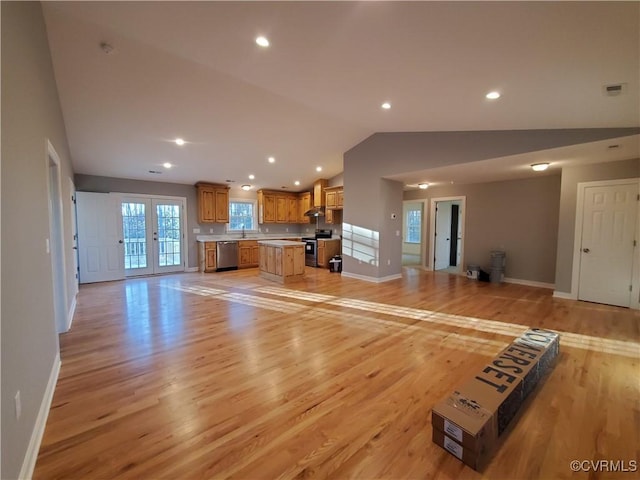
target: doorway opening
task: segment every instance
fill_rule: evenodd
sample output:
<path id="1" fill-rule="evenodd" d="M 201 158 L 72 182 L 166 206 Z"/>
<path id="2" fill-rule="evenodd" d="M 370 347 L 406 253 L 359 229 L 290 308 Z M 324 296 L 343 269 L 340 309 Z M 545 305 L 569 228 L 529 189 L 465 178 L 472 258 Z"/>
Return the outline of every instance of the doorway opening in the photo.
<path id="1" fill-rule="evenodd" d="M 402 265 L 425 265 L 423 260 L 425 248 L 424 221 L 424 201 L 404 201 L 403 207 Z"/>
<path id="2" fill-rule="evenodd" d="M 428 268 L 432 270 L 444 271 L 456 274 L 461 274 L 463 270 L 464 248 L 464 223 L 466 207 L 466 196 L 458 197 L 431 198 L 429 238 L 429 252 L 428 256 L 429 262 Z"/>

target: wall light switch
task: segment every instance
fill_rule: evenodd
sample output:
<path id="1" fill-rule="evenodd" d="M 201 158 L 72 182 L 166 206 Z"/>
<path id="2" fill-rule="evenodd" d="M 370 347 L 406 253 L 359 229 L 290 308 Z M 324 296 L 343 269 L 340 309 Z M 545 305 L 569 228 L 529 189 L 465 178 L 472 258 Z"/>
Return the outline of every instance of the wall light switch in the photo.
<path id="1" fill-rule="evenodd" d="M 50 252 L 50 243 L 49 238 L 47 238 L 45 239 L 46 247 L 46 253 L 49 254 Z"/>
<path id="2" fill-rule="evenodd" d="M 400 231 L 398 230 L 396 230 L 396 236 L 400 236 Z"/>
<path id="3" fill-rule="evenodd" d="M 200 234 L 200 228 L 194 228 L 193 231 L 194 234 Z"/>

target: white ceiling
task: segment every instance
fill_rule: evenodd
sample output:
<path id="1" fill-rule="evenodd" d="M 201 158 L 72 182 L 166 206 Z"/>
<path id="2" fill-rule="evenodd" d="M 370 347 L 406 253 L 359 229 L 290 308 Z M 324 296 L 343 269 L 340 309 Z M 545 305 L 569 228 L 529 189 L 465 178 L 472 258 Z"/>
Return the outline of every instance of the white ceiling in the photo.
<path id="1" fill-rule="evenodd" d="M 43 7 L 75 173 L 182 183 L 233 181 L 268 188 L 302 189 L 319 177 L 329 178 L 343 171 L 342 154 L 375 132 L 624 127 L 640 127 L 639 73 L 640 69 L 639 2 L 470 2 L 43 2 Z M 613 142 L 602 142 L 469 165 L 397 175 L 404 183 L 489 181 L 510 178 L 507 172 L 530 175 L 527 165 L 536 157 L 554 160 L 552 173 L 569 162 L 605 161 L 639 157 L 637 136 Z M 603 95 L 603 84 L 625 83 L 626 93 L 615 97 Z M 272 46 L 264 50 L 253 41 L 260 34 L 268 36 Z M 483 95 L 494 89 L 504 94 L 498 101 L 488 101 Z M 116 49 L 107 56 L 99 46 L 106 41 Z M 182 136 L 188 144 L 178 148 L 171 140 Z M 623 143 L 615 153 L 607 149 L 608 143 Z M 379 107 L 385 100 L 393 105 L 387 112 Z M 169 171 L 161 166 L 166 160 L 176 165 Z M 272 154 L 278 160 L 273 165 L 265 160 Z"/>

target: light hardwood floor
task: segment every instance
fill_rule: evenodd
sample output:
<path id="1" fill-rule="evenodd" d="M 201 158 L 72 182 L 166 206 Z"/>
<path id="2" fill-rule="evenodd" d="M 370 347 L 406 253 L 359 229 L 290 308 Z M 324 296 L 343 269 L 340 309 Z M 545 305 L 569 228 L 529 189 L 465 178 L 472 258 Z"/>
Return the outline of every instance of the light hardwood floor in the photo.
<path id="1" fill-rule="evenodd" d="M 214 478 L 269 479 L 281 478 L 496 479 L 637 478 L 638 473 L 572 473 L 570 460 L 640 460 L 640 314 L 626 309 L 552 298 L 550 290 L 507 284 L 480 283 L 448 274 L 405 268 L 402 279 L 381 284 L 368 283 L 307 267 L 305 281 L 284 287 L 260 278 L 256 269 L 210 274 L 191 273 L 82 286 L 71 332 L 61 336 L 62 367 L 35 471 L 35 479 L 165 479 Z M 531 325 L 561 332 L 561 353 L 555 368 L 537 387 L 509 427 L 486 470 L 478 474 L 431 442 L 431 407 Z"/>

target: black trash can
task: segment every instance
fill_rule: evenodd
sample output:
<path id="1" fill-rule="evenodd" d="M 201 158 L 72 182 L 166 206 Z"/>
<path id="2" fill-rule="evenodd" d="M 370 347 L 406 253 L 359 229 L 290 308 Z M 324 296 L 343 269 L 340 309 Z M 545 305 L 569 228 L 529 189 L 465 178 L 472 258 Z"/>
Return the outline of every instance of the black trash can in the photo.
<path id="1" fill-rule="evenodd" d="M 329 271 L 332 272 L 341 272 L 342 270 L 342 260 L 340 255 L 337 255 L 332 257 L 329 261 Z"/>

